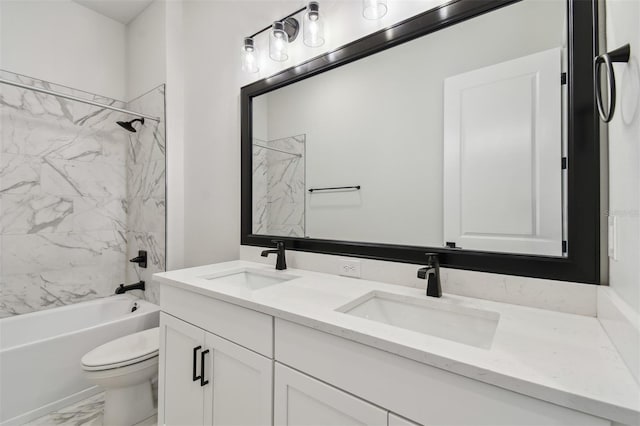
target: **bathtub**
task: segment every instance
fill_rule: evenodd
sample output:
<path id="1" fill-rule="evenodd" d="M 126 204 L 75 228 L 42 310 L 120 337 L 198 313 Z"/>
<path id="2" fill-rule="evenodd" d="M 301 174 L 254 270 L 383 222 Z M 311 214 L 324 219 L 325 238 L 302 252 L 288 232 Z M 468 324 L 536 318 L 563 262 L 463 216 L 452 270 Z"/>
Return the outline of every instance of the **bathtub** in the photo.
<path id="1" fill-rule="evenodd" d="M 86 381 L 80 363 L 81 357 L 90 350 L 115 338 L 157 326 L 159 322 L 159 307 L 155 305 L 128 295 L 120 295 L 7 318 L 0 320 L 0 425 L 5 426 L 22 424 L 102 391 Z M 132 313 L 134 302 L 138 308 Z"/>

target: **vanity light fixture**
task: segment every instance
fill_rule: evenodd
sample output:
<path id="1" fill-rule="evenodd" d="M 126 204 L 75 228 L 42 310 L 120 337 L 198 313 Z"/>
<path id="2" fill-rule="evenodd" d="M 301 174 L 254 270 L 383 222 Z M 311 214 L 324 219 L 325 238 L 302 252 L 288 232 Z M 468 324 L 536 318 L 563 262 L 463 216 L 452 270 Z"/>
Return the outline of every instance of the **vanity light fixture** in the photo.
<path id="1" fill-rule="evenodd" d="M 387 0 L 363 0 L 363 15 L 365 19 L 372 20 L 376 20 L 381 18 L 386 15 L 388 9 L 387 6 Z"/>
<path id="2" fill-rule="evenodd" d="M 310 1 L 307 7 L 307 11 L 304 16 L 303 21 L 303 38 L 304 44 L 310 47 L 318 47 L 324 44 L 323 22 L 320 18 L 319 9 L 319 3 L 316 1 Z"/>
<path id="3" fill-rule="evenodd" d="M 288 60 L 288 45 L 296 39 L 300 28 L 300 23 L 294 16 L 304 11 L 307 11 L 303 17 L 304 33 L 304 44 L 310 47 L 317 47 L 324 44 L 323 22 L 321 19 L 319 11 L 319 3 L 316 1 L 311 1 L 308 5 L 299 9 L 248 37 L 245 37 L 243 46 L 242 57 L 242 67 L 243 71 L 253 73 L 259 71 L 258 64 L 258 51 L 255 44 L 255 37 L 264 32 L 269 31 L 269 57 L 275 61 L 282 62 Z"/>
<path id="4" fill-rule="evenodd" d="M 272 60 L 280 62 L 286 61 L 288 58 L 288 51 L 289 37 L 286 31 L 284 22 L 280 21 L 275 21 L 272 26 L 272 30 L 269 37 L 269 55 Z"/>
<path id="5" fill-rule="evenodd" d="M 259 71 L 258 63 L 257 61 L 258 57 L 258 53 L 255 47 L 254 40 L 250 37 L 245 37 L 244 42 L 242 56 L 242 68 L 244 72 L 254 73 Z"/>

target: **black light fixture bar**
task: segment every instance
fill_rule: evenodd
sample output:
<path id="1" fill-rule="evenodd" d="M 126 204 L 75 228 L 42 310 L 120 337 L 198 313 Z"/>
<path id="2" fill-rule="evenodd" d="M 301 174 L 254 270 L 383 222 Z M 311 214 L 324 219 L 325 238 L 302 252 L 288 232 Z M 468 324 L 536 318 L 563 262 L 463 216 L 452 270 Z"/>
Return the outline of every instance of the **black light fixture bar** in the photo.
<path id="1" fill-rule="evenodd" d="M 307 9 L 307 6 L 305 6 L 278 20 L 275 22 L 282 22 L 289 18 L 294 16 Z M 260 30 L 248 37 L 249 38 L 253 38 L 258 35 L 272 28 L 271 24 Z"/>

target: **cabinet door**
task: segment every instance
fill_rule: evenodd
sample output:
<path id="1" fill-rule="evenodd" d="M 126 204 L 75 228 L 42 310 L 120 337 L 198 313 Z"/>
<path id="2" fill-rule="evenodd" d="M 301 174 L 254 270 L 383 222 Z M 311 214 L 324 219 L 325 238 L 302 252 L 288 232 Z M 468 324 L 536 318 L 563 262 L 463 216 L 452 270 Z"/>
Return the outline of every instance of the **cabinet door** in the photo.
<path id="1" fill-rule="evenodd" d="M 314 425 L 320 426 L 387 425 L 387 412 L 373 405 L 303 374 L 297 372 L 276 362 L 275 373 L 274 403 L 275 425 L 299 426 Z"/>
<path id="2" fill-rule="evenodd" d="M 201 353 L 204 348 L 204 331 L 196 327 L 161 312 L 160 323 L 160 347 L 159 404 L 158 416 L 159 424 L 187 426 L 203 424 L 204 416 L 204 392 L 199 379 L 194 380 L 194 374 L 199 376 L 201 367 L 200 362 Z"/>
<path id="3" fill-rule="evenodd" d="M 206 345 L 210 352 L 206 355 L 205 368 L 205 378 L 211 383 L 204 388 L 205 408 L 204 424 L 218 426 L 237 425 L 248 426 L 252 425 L 263 426 L 272 425 L 272 389 L 273 361 L 252 351 L 210 333 L 206 333 Z"/>

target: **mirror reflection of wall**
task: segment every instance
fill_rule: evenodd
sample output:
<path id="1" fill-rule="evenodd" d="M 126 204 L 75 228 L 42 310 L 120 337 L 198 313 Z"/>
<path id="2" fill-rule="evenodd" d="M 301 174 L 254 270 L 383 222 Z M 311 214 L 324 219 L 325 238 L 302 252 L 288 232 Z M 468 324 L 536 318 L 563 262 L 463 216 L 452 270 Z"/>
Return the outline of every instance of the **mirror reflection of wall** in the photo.
<path id="1" fill-rule="evenodd" d="M 563 149 L 562 124 L 562 90 L 559 74 L 551 85 L 547 72 L 566 70 L 567 8 L 566 2 L 525 0 L 254 98 L 253 99 L 253 137 L 266 143 L 305 134 L 304 157 L 288 163 L 299 163 L 303 176 L 305 209 L 297 209 L 304 217 L 302 235 L 312 238 L 434 247 L 454 244 L 463 249 L 556 255 L 562 255 L 562 173 L 560 166 Z M 269 173 L 257 166 L 265 148 L 254 147 L 254 234 L 294 235 L 291 229 L 264 226 L 265 210 L 257 211 L 265 187 L 270 187 L 269 202 L 290 197 L 267 184 Z M 448 97 L 486 99 L 486 109 L 471 101 L 457 104 L 458 138 L 444 127 L 454 114 L 450 106 L 444 115 L 446 81 L 471 81 L 448 91 Z M 552 65 L 536 63 L 518 74 L 518 63 L 547 50 Z M 491 69 L 508 70 L 497 81 L 473 79 Z M 309 188 L 350 186 L 361 185 L 361 190 L 308 192 Z M 301 184 L 299 176 L 278 186 L 284 191 Z M 445 153 L 457 145 L 458 159 L 445 161 Z M 502 212 L 516 213 L 517 220 L 505 225 Z M 482 134 L 482 123 L 500 130 Z M 493 172 L 483 183 L 475 177 Z M 474 83 L 489 89 L 472 91 Z M 472 147 L 478 155 L 468 156 Z M 449 201 L 454 195 L 458 204 Z"/>

